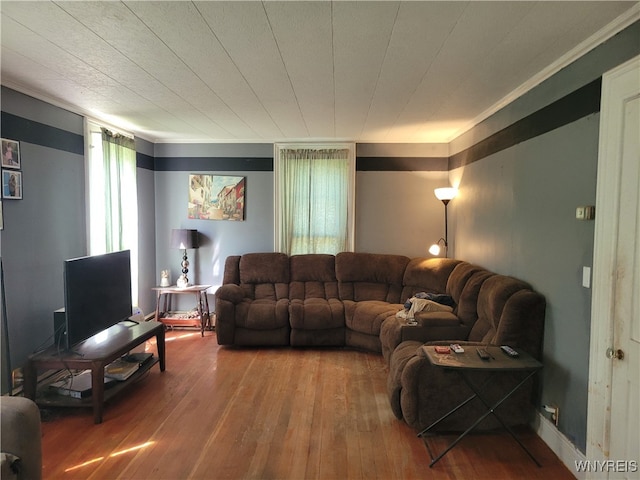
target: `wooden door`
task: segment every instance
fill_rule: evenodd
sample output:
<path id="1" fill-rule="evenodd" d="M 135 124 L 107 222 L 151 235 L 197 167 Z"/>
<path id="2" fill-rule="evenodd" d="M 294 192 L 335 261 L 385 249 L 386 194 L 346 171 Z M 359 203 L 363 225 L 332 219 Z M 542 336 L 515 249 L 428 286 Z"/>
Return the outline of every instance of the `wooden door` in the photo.
<path id="1" fill-rule="evenodd" d="M 640 245 L 640 119 L 640 56 L 603 76 L 603 96 L 602 100 L 594 265 L 594 293 L 593 298 L 587 459 L 606 461 L 594 475 L 598 478 L 637 478 L 640 472 Z"/>

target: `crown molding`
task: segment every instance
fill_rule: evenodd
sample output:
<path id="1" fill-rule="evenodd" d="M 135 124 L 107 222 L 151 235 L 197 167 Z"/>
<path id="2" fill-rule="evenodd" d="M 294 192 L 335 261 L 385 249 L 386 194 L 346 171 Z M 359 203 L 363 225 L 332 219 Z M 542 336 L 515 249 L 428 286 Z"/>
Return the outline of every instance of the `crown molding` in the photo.
<path id="1" fill-rule="evenodd" d="M 640 2 L 635 5 L 597 32 L 585 40 L 554 62 L 487 109 L 449 137 L 448 142 L 451 142 L 514 101 L 563 69 L 626 28 L 636 21 L 640 19 Z"/>

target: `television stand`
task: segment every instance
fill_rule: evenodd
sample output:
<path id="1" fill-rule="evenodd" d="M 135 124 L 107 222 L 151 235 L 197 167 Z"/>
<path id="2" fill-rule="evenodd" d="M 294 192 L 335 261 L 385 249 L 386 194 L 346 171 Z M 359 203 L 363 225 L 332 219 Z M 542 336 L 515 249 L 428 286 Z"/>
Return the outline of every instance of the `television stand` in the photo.
<path id="1" fill-rule="evenodd" d="M 41 406 L 92 406 L 94 415 L 94 423 L 98 424 L 102 422 L 104 402 L 112 397 L 147 371 L 156 363 L 160 363 L 160 370 L 165 371 L 165 328 L 162 323 L 151 321 L 132 325 L 116 324 L 74 346 L 72 351 L 59 351 L 55 345 L 29 357 L 24 367 L 24 394 Z M 92 391 L 90 397 L 79 399 L 61 395 L 39 395 L 37 383 L 38 370 L 67 369 L 91 370 L 92 380 Z M 157 346 L 157 359 L 146 363 L 130 378 L 105 391 L 104 384 L 104 367 L 124 355 L 155 335 Z"/>

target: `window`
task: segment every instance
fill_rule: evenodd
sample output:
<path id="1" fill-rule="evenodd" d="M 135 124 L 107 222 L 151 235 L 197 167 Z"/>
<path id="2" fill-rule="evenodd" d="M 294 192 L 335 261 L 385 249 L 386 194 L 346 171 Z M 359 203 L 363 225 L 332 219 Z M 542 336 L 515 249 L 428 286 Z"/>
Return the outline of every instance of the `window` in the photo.
<path id="1" fill-rule="evenodd" d="M 129 136 L 113 132 L 92 123 L 88 123 L 87 185 L 89 202 L 88 219 L 89 255 L 95 255 L 129 249 L 131 254 L 132 292 L 133 306 L 138 304 L 138 233 L 136 171 L 136 155 L 134 139 Z"/>
<path id="2" fill-rule="evenodd" d="M 354 243 L 354 220 L 355 150 L 353 144 L 302 145 L 288 144 L 276 144 L 275 149 L 275 236 L 276 250 L 289 254 L 323 253 L 334 254 L 344 251 L 352 251 Z"/>

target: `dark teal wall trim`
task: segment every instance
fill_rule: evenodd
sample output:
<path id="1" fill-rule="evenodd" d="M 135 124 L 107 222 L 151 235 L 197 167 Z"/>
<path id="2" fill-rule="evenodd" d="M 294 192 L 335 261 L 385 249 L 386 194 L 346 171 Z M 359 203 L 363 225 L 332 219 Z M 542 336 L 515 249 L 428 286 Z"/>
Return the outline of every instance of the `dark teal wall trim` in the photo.
<path id="1" fill-rule="evenodd" d="M 481 141 L 469 148 L 451 156 L 449 160 L 448 169 L 451 170 L 469 164 L 522 142 L 531 139 L 577 120 L 586 116 L 600 111 L 600 102 L 602 78 L 598 79 L 573 92 Z"/>
<path id="2" fill-rule="evenodd" d="M 155 157 L 155 171 L 273 171 L 273 158 L 228 158 L 206 157 Z"/>
<path id="3" fill-rule="evenodd" d="M 3 111 L 1 114 L 1 131 L 2 137 L 14 140 L 21 141 L 80 155 L 84 155 L 84 137 L 81 135 L 23 118 Z"/>
<path id="4" fill-rule="evenodd" d="M 592 82 L 505 128 L 467 149 L 448 157 L 356 157 L 356 171 L 447 171 L 469 164 L 517 144 L 573 122 L 588 115 L 599 112 L 602 79 L 598 78 Z M 154 171 L 273 171 L 273 158 L 197 157 L 154 157 L 137 152 L 137 167 Z M 2 112 L 2 137 L 35 144 L 81 155 L 84 155 L 84 139 L 81 135 L 23 118 L 6 112 Z"/>
<path id="5" fill-rule="evenodd" d="M 273 171 L 273 158 L 229 158 L 207 157 L 160 157 L 155 159 L 155 171 Z M 399 157 L 356 157 L 356 170 L 361 171 L 447 171 L 448 157 L 419 158 Z M 140 157 L 138 157 L 138 165 L 140 168 Z"/>
<path id="6" fill-rule="evenodd" d="M 140 168 L 153 171 L 154 169 L 154 157 L 138 152 L 136 152 L 136 164 L 137 168 Z"/>
<path id="7" fill-rule="evenodd" d="M 408 157 L 356 157 L 356 171 L 448 171 L 448 157 L 428 157 L 414 158 Z"/>

